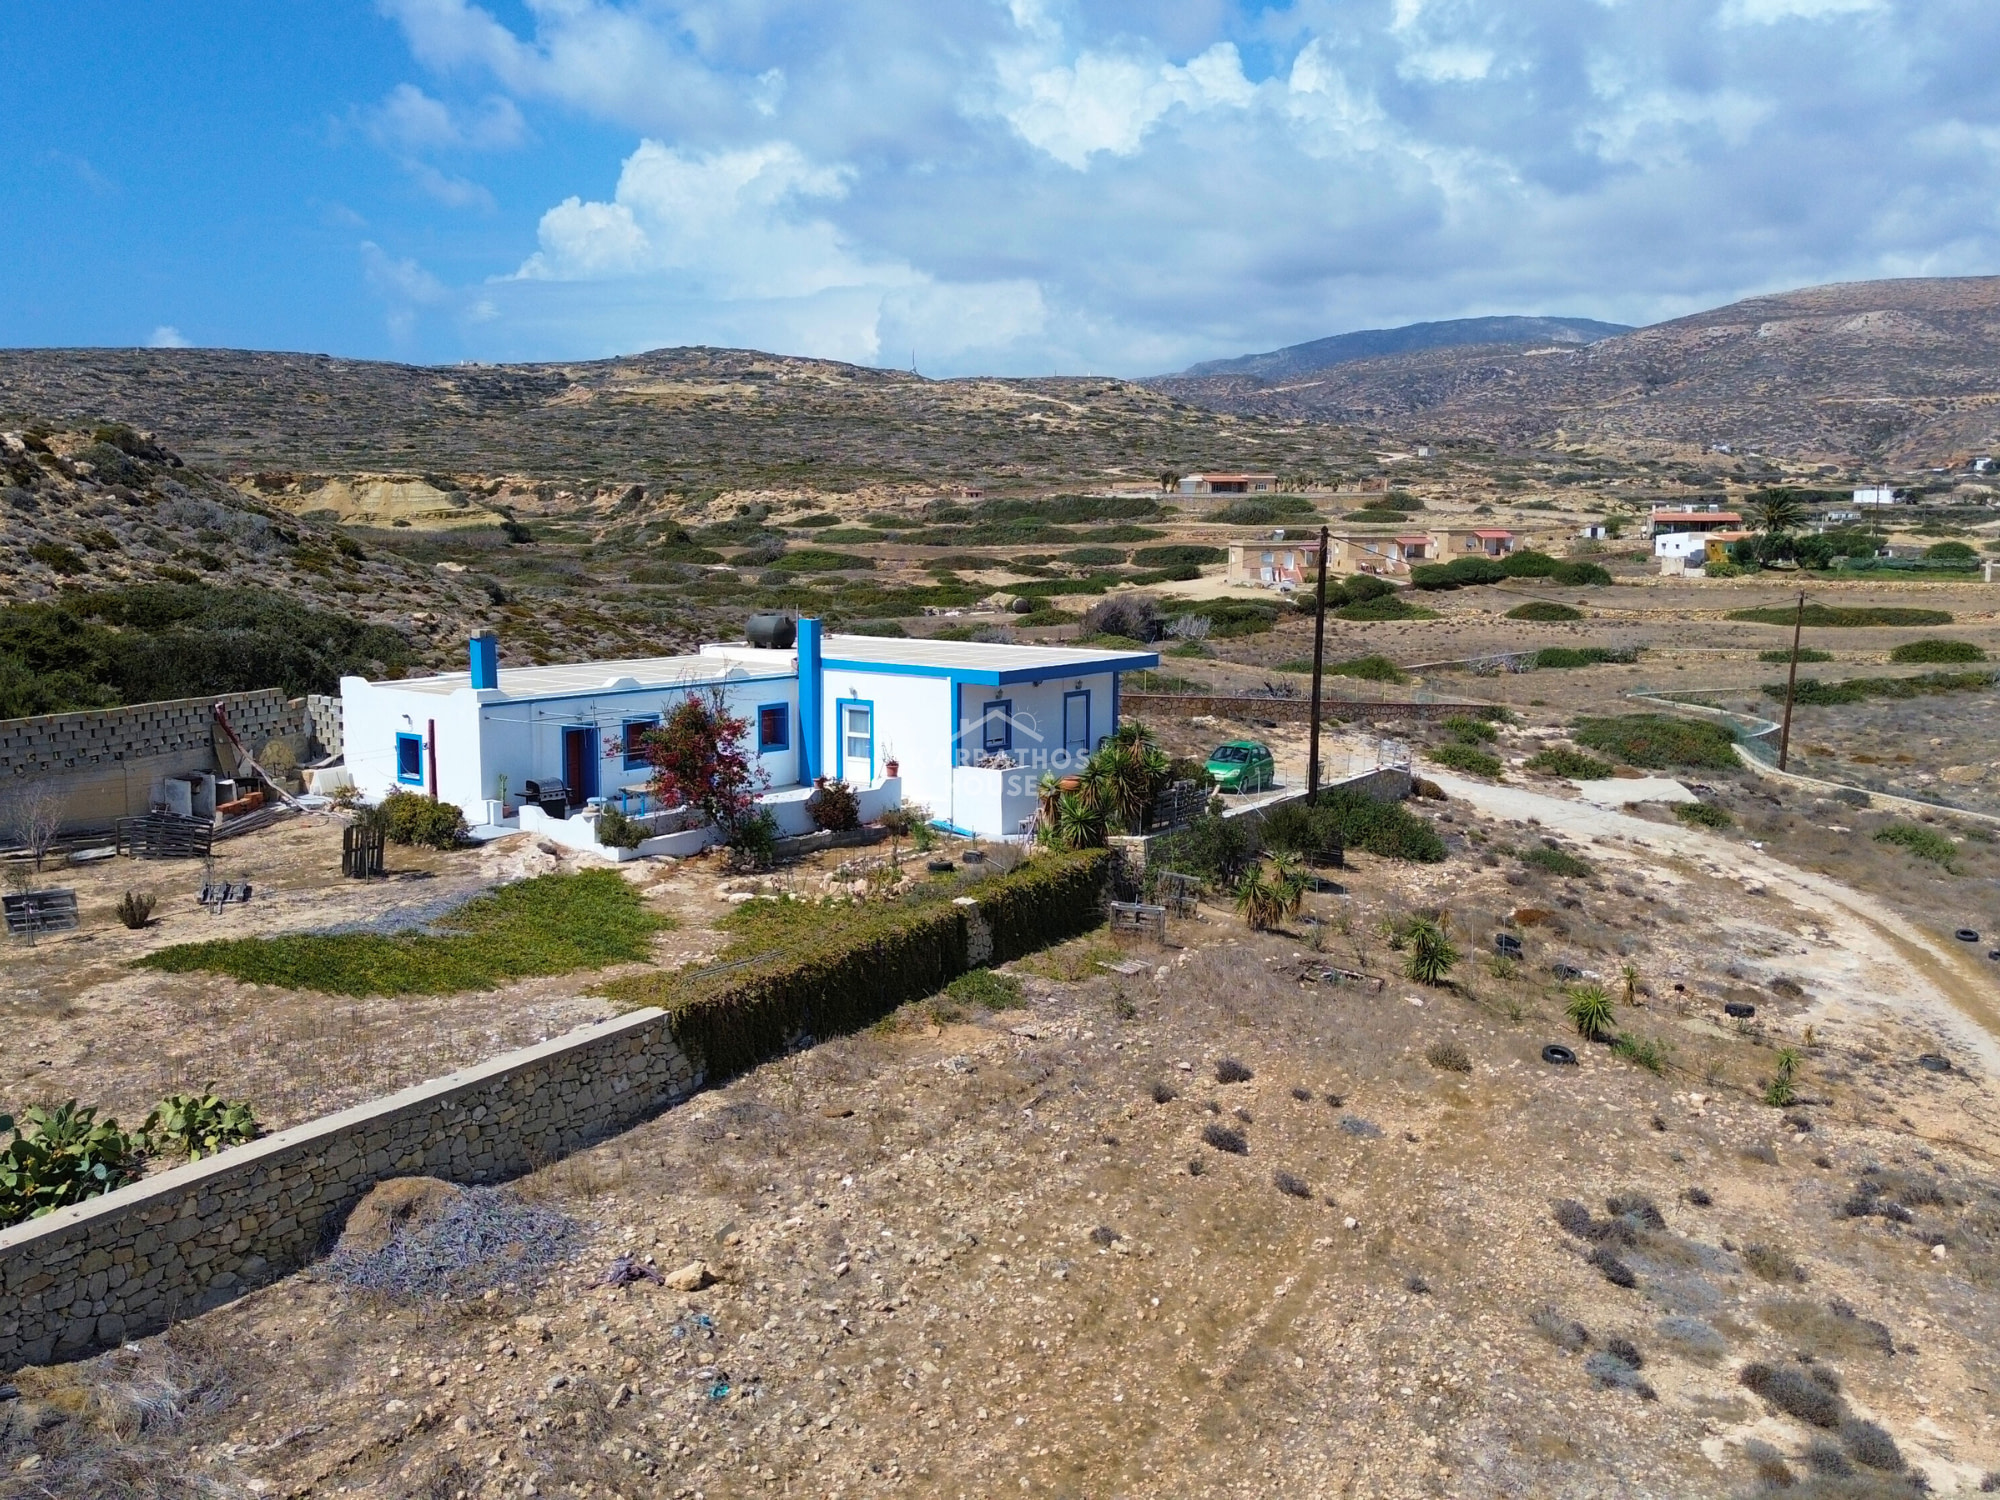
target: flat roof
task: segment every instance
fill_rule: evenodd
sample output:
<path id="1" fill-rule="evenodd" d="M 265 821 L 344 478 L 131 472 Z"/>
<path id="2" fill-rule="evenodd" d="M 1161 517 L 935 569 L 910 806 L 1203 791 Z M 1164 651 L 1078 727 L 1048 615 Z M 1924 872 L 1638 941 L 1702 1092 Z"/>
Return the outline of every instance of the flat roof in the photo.
<path id="1" fill-rule="evenodd" d="M 593 692 L 666 689 L 693 683 L 722 682 L 730 677 L 766 676 L 738 658 L 688 655 L 525 667 L 499 667 L 498 691 L 507 698 L 528 699 L 586 695 Z M 380 682 L 374 685 L 445 696 L 471 686 L 468 671 Z M 795 670 L 791 653 L 773 652 L 772 675 L 788 675 Z"/>
<path id="2" fill-rule="evenodd" d="M 1647 518 L 1652 521 L 1711 521 L 1719 523 L 1741 522 L 1742 516 L 1736 512 L 1706 510 L 1686 511 L 1653 510 Z"/>
<path id="3" fill-rule="evenodd" d="M 1119 651 L 1074 647 L 965 642 L 831 634 L 822 639 L 823 666 L 912 675 L 942 676 L 991 685 L 1038 680 L 1055 676 L 1143 670 L 1158 666 L 1159 654 L 1148 651 Z"/>

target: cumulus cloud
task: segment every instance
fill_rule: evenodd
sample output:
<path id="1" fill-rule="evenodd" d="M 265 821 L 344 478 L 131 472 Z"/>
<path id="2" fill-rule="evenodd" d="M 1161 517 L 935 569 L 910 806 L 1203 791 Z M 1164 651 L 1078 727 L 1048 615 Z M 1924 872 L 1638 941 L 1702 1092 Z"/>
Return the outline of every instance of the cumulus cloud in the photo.
<path id="1" fill-rule="evenodd" d="M 176 326 L 163 324 L 155 327 L 147 341 L 147 347 L 158 349 L 175 349 L 192 347 L 191 342 Z"/>
<path id="2" fill-rule="evenodd" d="M 998 348 L 1039 331 L 1043 311 L 1038 289 L 1028 282 L 943 283 L 896 258 L 857 249 L 823 213 L 847 194 L 852 169 L 814 164 L 791 142 L 777 141 L 712 153 L 694 153 L 648 139 L 624 162 L 612 200 L 590 202 L 574 195 L 545 212 L 538 228 L 539 247 L 506 281 L 591 287 L 586 293 L 510 293 L 501 282 L 488 289 L 487 301 L 503 319 L 509 304 L 535 307 L 543 319 L 566 303 L 588 324 L 605 304 L 604 283 L 625 283 L 628 297 L 658 316 L 690 317 L 710 332 L 763 325 L 783 330 L 797 352 L 868 361 L 913 339 L 934 352 Z"/>
<path id="3" fill-rule="evenodd" d="M 565 119 L 627 132 L 615 191 L 552 191 L 535 231 L 480 290 L 479 352 L 603 352 L 644 342 L 726 341 L 903 362 L 911 341 L 936 369 L 1153 369 L 1361 326 L 1483 313 L 1567 312 L 1638 322 L 1785 285 L 1886 274 L 2000 270 L 2000 94 L 1967 84 L 1962 60 L 2000 51 L 2000 8 L 1970 0 L 1680 0 L 1673 6 L 1555 0 L 1296 0 L 1279 10 L 1217 0 L 923 0 L 862 0 L 838 9 L 801 0 L 530 0 L 518 25 L 474 0 L 378 0 L 439 84 L 394 90 L 375 115 L 389 149 L 430 154 Z M 517 100 L 521 113 L 443 100 Z M 471 183 L 430 184 L 476 204 Z"/>

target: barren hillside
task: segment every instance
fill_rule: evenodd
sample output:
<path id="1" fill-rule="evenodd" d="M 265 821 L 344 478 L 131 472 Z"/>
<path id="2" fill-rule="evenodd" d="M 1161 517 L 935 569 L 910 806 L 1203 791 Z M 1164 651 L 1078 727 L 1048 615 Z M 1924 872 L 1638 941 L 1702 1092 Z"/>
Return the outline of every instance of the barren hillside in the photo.
<path id="1" fill-rule="evenodd" d="M 684 490 L 789 487 L 845 489 L 871 482 L 935 487 L 974 482 L 1068 483 L 1096 474 L 1149 480 L 1167 467 L 1230 464 L 1309 468 L 1348 451 L 1341 433 L 1288 418 L 1240 422 L 1130 382 L 1093 378 L 927 380 L 914 374 L 735 350 L 682 348 L 596 362 L 430 368 L 292 354 L 215 350 L 0 350 L 0 411 L 71 421 L 115 419 L 152 429 L 191 460 L 235 474 L 257 470 L 463 472 L 573 481 L 637 481 Z"/>
<path id="2" fill-rule="evenodd" d="M 1355 361 L 1294 378 L 1266 379 L 1247 374 L 1170 377 L 1152 383 L 1164 393 L 1241 415 L 1354 423 L 1441 437 L 1476 436 L 1523 445 L 1562 442 L 1654 452 L 1728 445 L 1794 458 L 1837 462 L 1864 459 L 1893 464 L 1941 463 L 2000 445 L 2000 276 L 1864 282 L 1825 286 L 1757 298 L 1594 342 L 1442 348 Z"/>

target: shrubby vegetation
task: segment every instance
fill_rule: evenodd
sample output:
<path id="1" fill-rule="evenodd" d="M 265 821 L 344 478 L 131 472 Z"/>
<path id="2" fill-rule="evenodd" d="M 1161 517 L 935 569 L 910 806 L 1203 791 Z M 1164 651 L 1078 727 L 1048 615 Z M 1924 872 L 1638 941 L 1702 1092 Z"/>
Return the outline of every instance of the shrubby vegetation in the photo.
<path id="1" fill-rule="evenodd" d="M 1845 607 L 1811 603 L 1803 610 L 1803 625 L 1810 627 L 1845 628 L 1946 625 L 1952 623 L 1953 616 L 1947 611 L 1902 607 L 1864 606 Z M 1733 611 L 1727 616 L 1728 620 L 1791 626 L 1801 617 L 1796 607 L 1766 607 Z"/>
<path id="2" fill-rule="evenodd" d="M 467 831 L 462 813 L 456 805 L 400 788 L 392 791 L 376 806 L 363 809 L 359 819 L 366 825 L 380 827 L 388 841 L 399 845 L 451 849 L 463 842 Z"/>
<path id="3" fill-rule="evenodd" d="M 1526 767 L 1531 770 L 1558 777 L 1583 780 L 1607 779 L 1614 774 L 1615 767 L 1609 762 L 1565 746 L 1554 746 L 1539 752 L 1526 761 Z"/>
<path id="4" fill-rule="evenodd" d="M 1570 669 L 1601 664 L 1628 664 L 1637 660 L 1636 650 L 1599 647 L 1546 647 L 1535 652 L 1531 660 L 1535 669 Z"/>
<path id="5" fill-rule="evenodd" d="M 1971 642 L 1933 638 L 1903 643 L 1891 649 L 1889 658 L 1892 663 L 1907 664 L 1951 664 L 1981 662 L 1988 660 L 1985 650 Z"/>
<path id="6" fill-rule="evenodd" d="M 1525 603 L 1507 612 L 1506 618 L 1532 622 L 1572 622 L 1584 620 L 1585 614 L 1572 606 L 1555 601 L 1538 601 Z"/>
<path id="7" fill-rule="evenodd" d="M 1914 856 L 1951 869 L 1956 857 L 1958 847 L 1949 836 L 1916 823 L 1899 821 L 1890 823 L 1875 833 L 1875 841 L 1897 846 Z"/>
<path id="8" fill-rule="evenodd" d="M 1417 589 L 1446 590 L 1501 582 L 1511 578 L 1544 577 L 1566 587 L 1610 585 L 1611 576 L 1602 566 L 1592 563 L 1561 560 L 1532 549 L 1523 549 L 1498 559 L 1482 556 L 1456 558 L 1450 562 L 1420 565 L 1412 569 L 1412 583 Z"/>
<path id="9" fill-rule="evenodd" d="M 400 672 L 414 660 L 409 640 L 392 628 L 305 607 L 283 592 L 253 588 L 212 588 L 197 584 L 144 584 L 116 590 L 64 593 L 56 602 L 11 604 L 0 609 L 0 718 L 277 687 L 290 696 L 336 692 L 343 673 L 377 676 Z"/>
<path id="10" fill-rule="evenodd" d="M 1580 746 L 1602 752 L 1625 764 L 1652 769 L 1695 767 L 1733 769 L 1739 764 L 1734 751 L 1734 739 L 1727 729 L 1714 724 L 1664 715 L 1630 715 L 1579 719 L 1571 729 L 1571 738 Z"/>
<path id="11" fill-rule="evenodd" d="M 1861 702 L 1871 698 L 1907 699 L 1953 692 L 1982 690 L 1992 686 L 1996 675 L 1990 671 L 1967 672 L 1933 672 L 1910 677 L 1859 677 L 1828 683 L 1816 678 L 1799 678 L 1792 690 L 1794 703 L 1804 706 L 1837 706 Z M 1763 693 L 1782 702 L 1788 692 L 1786 683 L 1764 684 Z"/>

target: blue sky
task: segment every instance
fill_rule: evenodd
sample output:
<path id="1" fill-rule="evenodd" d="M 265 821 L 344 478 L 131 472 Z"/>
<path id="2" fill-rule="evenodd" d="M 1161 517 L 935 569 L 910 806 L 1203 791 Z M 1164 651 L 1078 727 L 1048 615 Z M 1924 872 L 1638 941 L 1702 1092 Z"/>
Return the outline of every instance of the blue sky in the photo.
<path id="1" fill-rule="evenodd" d="M 1147 373 L 1356 328 L 1476 314 L 1544 311 L 1642 323 L 1761 291 L 1843 278 L 2000 272 L 2000 7 L 1987 0 L 1295 0 L 1292 5 L 1140 0 L 266 0 L 13 0 L 0 20 L 0 344 L 57 345 L 185 342 L 422 361 L 585 358 L 677 343 L 737 344 L 950 373 Z"/>

